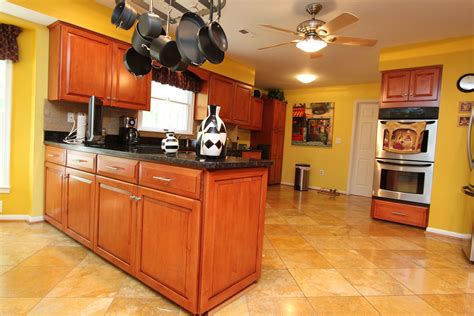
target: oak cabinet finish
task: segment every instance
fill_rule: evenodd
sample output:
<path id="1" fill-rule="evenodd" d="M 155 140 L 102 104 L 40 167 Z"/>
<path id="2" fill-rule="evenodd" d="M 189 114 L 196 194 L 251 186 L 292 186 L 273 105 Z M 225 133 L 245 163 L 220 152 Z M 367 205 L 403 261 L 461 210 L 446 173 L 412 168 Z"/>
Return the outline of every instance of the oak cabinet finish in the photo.
<path id="1" fill-rule="evenodd" d="M 68 150 L 67 155 L 66 165 L 68 167 L 84 171 L 86 172 L 95 173 L 96 169 L 96 154 L 87 153 L 75 151 Z"/>
<path id="2" fill-rule="evenodd" d="M 139 195 L 141 199 L 138 208 L 138 223 L 137 265 L 136 272 L 137 278 L 153 288 L 172 298 L 187 309 L 192 311 L 195 307 L 197 299 L 200 220 L 200 202 L 195 200 L 171 194 L 145 188 L 139 188 Z"/>
<path id="3" fill-rule="evenodd" d="M 66 163 L 66 150 L 61 148 L 52 147 L 48 146 L 45 151 L 45 161 L 53 163 L 60 165 L 65 165 Z"/>
<path id="4" fill-rule="evenodd" d="M 224 122 L 229 122 L 232 120 L 234 101 L 234 96 L 235 82 L 228 78 L 221 76 L 213 74 L 210 78 L 209 89 L 209 104 L 214 105 L 218 105 L 221 107 L 219 115 Z"/>
<path id="5" fill-rule="evenodd" d="M 95 175 L 88 173 L 68 168 L 66 170 L 66 182 L 64 194 L 65 204 L 65 220 L 64 229 L 66 233 L 87 247 L 92 249 L 93 233 L 93 225 L 95 205 Z"/>
<path id="6" fill-rule="evenodd" d="M 54 226 L 62 230 L 64 226 L 64 215 L 63 208 L 64 203 L 63 196 L 64 178 L 66 170 L 64 166 L 57 165 L 52 163 L 46 162 L 45 165 L 45 196 L 44 213 L 45 219 L 49 222 Z"/>
<path id="7" fill-rule="evenodd" d="M 252 87 L 247 85 L 238 83 L 235 87 L 235 91 L 233 111 L 232 119 L 234 123 L 239 124 L 245 125 L 249 125 L 250 123 L 251 99 L 251 95 Z"/>
<path id="8" fill-rule="evenodd" d="M 262 158 L 262 153 L 258 151 L 249 151 L 247 152 L 242 152 L 242 158 L 247 159 L 254 159 L 261 160 Z"/>
<path id="9" fill-rule="evenodd" d="M 132 183 L 138 183 L 138 170 L 139 162 L 135 160 L 128 159 L 108 156 L 102 155 L 98 155 L 97 162 L 97 174 L 119 180 Z"/>
<path id="10" fill-rule="evenodd" d="M 251 98 L 250 115 L 250 124 L 248 128 L 252 130 L 259 130 L 262 128 L 263 108 L 263 100 L 260 98 L 253 97 Z"/>
<path id="11" fill-rule="evenodd" d="M 140 110 L 149 110 L 150 98 L 151 75 L 149 74 L 141 78 L 137 78 L 128 73 L 123 64 L 123 54 L 131 45 L 88 30 L 62 22 L 56 22 L 50 26 L 48 99 L 54 101 L 65 101 L 81 103 L 88 103 L 90 96 L 94 95 L 100 99 L 104 105 Z"/>
<path id="12" fill-rule="evenodd" d="M 426 228 L 428 223 L 428 219 L 429 207 L 425 206 L 421 206 L 376 199 L 372 199 L 372 205 L 371 214 L 373 218 L 395 222 L 404 224 Z"/>
<path id="13" fill-rule="evenodd" d="M 429 66 L 429 67 L 384 71 L 382 75 L 381 108 L 403 107 L 410 107 L 439 106 L 439 96 L 442 66 Z"/>

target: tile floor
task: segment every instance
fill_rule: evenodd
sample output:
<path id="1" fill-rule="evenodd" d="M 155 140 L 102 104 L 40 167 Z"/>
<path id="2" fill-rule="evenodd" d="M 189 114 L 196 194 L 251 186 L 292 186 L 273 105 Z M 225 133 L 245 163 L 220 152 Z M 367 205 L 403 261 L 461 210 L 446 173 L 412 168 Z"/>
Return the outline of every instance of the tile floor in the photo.
<path id="1" fill-rule="evenodd" d="M 366 315 L 415 314 L 467 314 L 474 315 L 474 267 L 463 256 L 459 240 L 430 235 L 419 229 L 372 220 L 369 215 L 370 200 L 366 198 L 341 196 L 334 198 L 311 191 L 303 193 L 295 192 L 290 187 L 274 186 L 269 189 L 266 215 L 262 280 L 239 296 L 210 313 L 217 315 L 269 315 L 362 314 Z M 45 223 L 29 225 L 21 222 L 0 222 L 0 315 L 102 315 L 136 315 L 187 314 L 177 306 L 139 283 Z"/>

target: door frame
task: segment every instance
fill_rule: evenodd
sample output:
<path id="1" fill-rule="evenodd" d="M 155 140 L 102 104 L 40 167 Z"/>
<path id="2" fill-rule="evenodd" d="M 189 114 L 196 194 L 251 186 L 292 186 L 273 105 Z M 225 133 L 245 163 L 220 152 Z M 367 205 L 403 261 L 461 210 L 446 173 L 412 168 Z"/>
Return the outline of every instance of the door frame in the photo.
<path id="1" fill-rule="evenodd" d="M 358 111 L 361 104 L 366 104 L 368 103 L 373 104 L 377 104 L 380 109 L 380 100 L 376 99 L 358 100 L 354 101 L 353 112 L 352 124 L 351 137 L 351 145 L 348 170 L 347 183 L 346 185 L 347 189 L 347 195 L 352 195 L 352 177 L 354 164 L 353 163 L 353 159 L 355 155 L 355 145 L 354 147 L 355 138 L 356 124 L 358 120 Z"/>

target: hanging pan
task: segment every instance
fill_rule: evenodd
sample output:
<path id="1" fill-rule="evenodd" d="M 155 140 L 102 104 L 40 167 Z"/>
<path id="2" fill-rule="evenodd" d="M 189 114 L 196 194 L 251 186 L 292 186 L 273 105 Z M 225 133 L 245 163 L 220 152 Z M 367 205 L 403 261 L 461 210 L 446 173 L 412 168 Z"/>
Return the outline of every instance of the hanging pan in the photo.
<path id="1" fill-rule="evenodd" d="M 162 32 L 162 22 L 161 18 L 157 15 L 153 13 L 153 0 L 150 0 L 149 12 L 140 15 L 138 22 L 138 28 L 141 35 L 145 38 L 151 40 L 159 36 Z"/>
<path id="2" fill-rule="evenodd" d="M 137 13 L 133 7 L 129 5 L 126 1 L 118 2 L 115 7 L 112 13 L 111 19 L 111 23 L 115 25 L 117 28 L 121 28 L 127 30 L 129 30 L 133 25 L 137 17 Z"/>
<path id="3" fill-rule="evenodd" d="M 225 33 L 221 25 L 220 26 L 221 10 L 222 5 L 221 0 L 218 0 L 218 11 L 217 22 L 215 21 L 210 24 L 209 29 L 209 37 L 213 44 L 223 52 L 227 51 L 228 47 L 228 41 Z M 212 4 L 213 0 L 211 0 Z"/>
<path id="4" fill-rule="evenodd" d="M 208 25 L 204 26 L 199 30 L 198 35 L 198 47 L 201 54 L 210 62 L 214 64 L 220 64 L 224 59 L 224 52 L 217 47 L 212 41 L 210 37 L 211 32 L 210 29 L 213 22 L 213 12 L 214 8 L 213 4 L 213 0 L 210 0 L 210 10 L 209 21 Z"/>
<path id="5" fill-rule="evenodd" d="M 151 41 L 146 38 L 141 34 L 137 24 L 133 33 L 131 43 L 132 41 L 132 45 L 136 52 L 137 52 L 146 57 L 150 57 L 150 49 Z"/>
<path id="6" fill-rule="evenodd" d="M 151 58 L 142 55 L 135 51 L 133 47 L 128 49 L 124 55 L 124 64 L 127 70 L 132 74 L 138 77 L 143 76 L 149 73 L 152 69 L 151 62 Z"/>
<path id="7" fill-rule="evenodd" d="M 200 51 L 198 45 L 198 32 L 205 24 L 203 20 L 200 16 L 195 13 L 191 12 L 186 12 L 181 18 L 178 26 L 176 32 L 176 40 L 179 51 L 182 57 L 184 62 L 188 64 L 192 64 L 198 66 L 202 65 L 206 59 Z"/>

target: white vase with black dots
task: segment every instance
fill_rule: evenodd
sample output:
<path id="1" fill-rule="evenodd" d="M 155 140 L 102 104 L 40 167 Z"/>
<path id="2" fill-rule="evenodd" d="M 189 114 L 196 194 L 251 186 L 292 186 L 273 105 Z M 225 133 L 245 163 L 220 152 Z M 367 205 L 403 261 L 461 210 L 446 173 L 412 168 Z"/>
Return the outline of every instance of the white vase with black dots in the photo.
<path id="1" fill-rule="evenodd" d="M 178 152 L 179 148 L 179 142 L 177 138 L 175 136 L 174 132 L 167 132 L 166 134 L 166 138 L 162 140 L 162 149 L 164 150 L 165 154 L 174 154 Z"/>
<path id="2" fill-rule="evenodd" d="M 196 145 L 196 152 L 197 156 L 211 158 L 225 158 L 225 149 L 227 138 L 227 131 L 224 123 L 219 116 L 220 106 L 214 105 L 208 105 L 208 116 L 201 122 L 198 132 L 198 137 Z"/>

